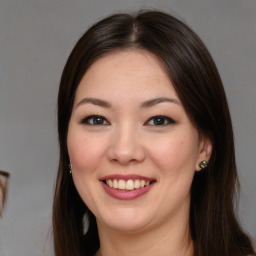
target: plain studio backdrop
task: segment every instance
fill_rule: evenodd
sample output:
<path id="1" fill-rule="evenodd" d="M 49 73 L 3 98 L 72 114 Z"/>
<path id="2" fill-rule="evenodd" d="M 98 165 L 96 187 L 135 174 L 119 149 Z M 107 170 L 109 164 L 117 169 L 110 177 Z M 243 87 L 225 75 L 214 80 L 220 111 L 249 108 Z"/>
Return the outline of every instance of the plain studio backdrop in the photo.
<path id="1" fill-rule="evenodd" d="M 57 125 L 56 118 L 56 101 L 60 76 L 66 60 L 74 44 L 90 25 L 109 14 L 121 11 L 135 11 L 141 8 L 155 8 L 169 12 L 189 24 L 200 36 L 211 52 L 221 74 L 229 102 L 234 126 L 237 160 L 242 189 L 239 210 L 241 221 L 252 237 L 256 237 L 256 170 L 255 166 L 256 150 L 256 49 L 256 0 L 122 0 L 0 0 L 0 169 L 11 172 L 8 200 L 3 217 L 0 221 L 0 254 L 6 256 L 32 256 L 53 255 L 51 228 L 51 212 L 54 182 L 56 175 L 58 160 Z"/>

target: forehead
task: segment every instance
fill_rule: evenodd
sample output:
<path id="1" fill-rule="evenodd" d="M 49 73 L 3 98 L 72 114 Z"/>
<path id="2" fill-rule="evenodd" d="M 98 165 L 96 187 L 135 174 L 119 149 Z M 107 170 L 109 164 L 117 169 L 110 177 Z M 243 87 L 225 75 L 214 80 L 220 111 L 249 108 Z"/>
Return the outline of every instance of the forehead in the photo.
<path id="1" fill-rule="evenodd" d="M 95 96 L 95 94 L 107 97 L 120 97 L 125 95 L 128 99 L 130 95 L 133 98 L 138 95 L 146 97 L 177 96 L 177 95 L 169 77 L 164 68 L 160 60 L 153 54 L 144 50 L 117 50 L 103 56 L 91 65 L 83 77 L 78 87 L 76 94 L 76 98 L 87 96 Z"/>

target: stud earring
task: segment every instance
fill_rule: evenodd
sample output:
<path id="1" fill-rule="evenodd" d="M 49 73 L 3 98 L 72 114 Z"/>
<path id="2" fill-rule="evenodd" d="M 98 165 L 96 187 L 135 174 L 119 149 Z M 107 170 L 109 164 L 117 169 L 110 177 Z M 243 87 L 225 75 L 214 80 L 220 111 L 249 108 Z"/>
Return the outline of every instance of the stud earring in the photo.
<path id="1" fill-rule="evenodd" d="M 69 173 L 72 174 L 72 164 L 70 160 L 69 167 Z"/>
<path id="2" fill-rule="evenodd" d="M 207 167 L 208 166 L 208 162 L 206 160 L 202 160 L 204 161 L 201 161 L 199 165 L 201 169 L 202 168 L 203 169 Z"/>

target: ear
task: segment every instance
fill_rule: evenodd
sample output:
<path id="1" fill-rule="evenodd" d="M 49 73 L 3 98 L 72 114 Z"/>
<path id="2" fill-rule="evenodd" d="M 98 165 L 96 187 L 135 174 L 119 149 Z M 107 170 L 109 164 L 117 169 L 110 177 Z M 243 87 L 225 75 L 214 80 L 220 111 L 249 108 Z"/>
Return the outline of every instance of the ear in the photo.
<path id="1" fill-rule="evenodd" d="M 212 146 L 212 141 L 210 137 L 211 136 L 205 135 L 201 135 L 199 147 L 198 156 L 196 163 L 195 169 L 196 171 L 200 171 L 203 169 L 200 167 L 200 163 L 205 160 L 208 162 L 209 162 L 212 152 L 213 144 Z"/>

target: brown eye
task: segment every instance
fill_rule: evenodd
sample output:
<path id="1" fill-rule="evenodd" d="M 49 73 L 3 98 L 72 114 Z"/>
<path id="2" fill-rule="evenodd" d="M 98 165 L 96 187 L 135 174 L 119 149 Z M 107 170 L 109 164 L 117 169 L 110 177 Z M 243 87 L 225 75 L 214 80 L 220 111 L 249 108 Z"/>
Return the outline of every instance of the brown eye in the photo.
<path id="1" fill-rule="evenodd" d="M 147 122 L 147 125 L 158 126 L 165 126 L 167 125 L 177 123 L 174 120 L 168 117 L 164 116 L 153 116 L 155 117 L 151 117 Z"/>
<path id="2" fill-rule="evenodd" d="M 109 125 L 109 122 L 102 116 L 96 115 L 93 115 L 89 116 L 85 118 L 81 121 L 82 124 L 91 125 Z"/>

